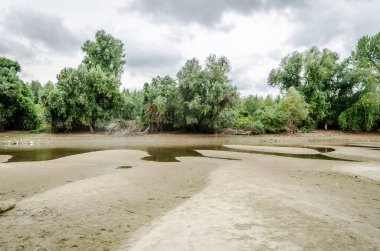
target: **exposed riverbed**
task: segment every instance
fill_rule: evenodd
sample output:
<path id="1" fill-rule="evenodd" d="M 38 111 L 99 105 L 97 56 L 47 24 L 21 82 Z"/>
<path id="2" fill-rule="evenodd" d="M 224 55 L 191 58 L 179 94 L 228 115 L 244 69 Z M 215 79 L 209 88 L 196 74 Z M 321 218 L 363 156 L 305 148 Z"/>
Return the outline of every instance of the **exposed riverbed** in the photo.
<path id="1" fill-rule="evenodd" d="M 266 136 L 254 137 L 244 136 L 186 135 L 169 134 L 122 137 L 103 135 L 74 134 L 66 135 L 12 134 L 0 134 L 0 163 L 0 188 L 0 200 L 16 199 L 16 207 L 0 215 L 0 247 L 6 250 L 241 250 L 303 250 L 378 250 L 380 242 L 380 135 L 315 134 Z"/>

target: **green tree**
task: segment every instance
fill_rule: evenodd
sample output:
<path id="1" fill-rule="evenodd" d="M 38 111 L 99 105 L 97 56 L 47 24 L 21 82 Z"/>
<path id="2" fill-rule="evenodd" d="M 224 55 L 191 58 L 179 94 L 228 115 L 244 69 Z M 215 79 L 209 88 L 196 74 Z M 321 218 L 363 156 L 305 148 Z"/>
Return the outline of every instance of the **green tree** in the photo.
<path id="1" fill-rule="evenodd" d="M 283 92 L 293 86 L 300 92 L 303 94 L 310 108 L 310 120 L 313 128 L 319 125 L 324 125 L 326 129 L 330 112 L 331 112 L 331 101 L 333 93 L 331 91 L 336 79 L 336 73 L 339 63 L 339 58 L 338 54 L 327 49 L 320 51 L 317 47 L 313 47 L 303 53 L 296 52 L 284 58 L 281 63 L 279 68 L 271 71 L 268 78 L 269 85 L 278 86 Z"/>
<path id="2" fill-rule="evenodd" d="M 177 88 L 175 80 L 168 76 L 163 77 L 159 77 L 153 78 L 150 84 L 146 83 L 143 90 L 143 103 L 144 107 L 142 116 L 144 119 L 145 124 L 149 124 L 152 130 L 167 128 L 165 129 L 173 128 L 174 120 L 175 120 L 174 115 L 174 102 L 177 97 Z"/>
<path id="3" fill-rule="evenodd" d="M 92 133 L 95 128 L 103 128 L 107 122 L 112 119 L 122 100 L 119 90 L 119 79 L 112 75 L 108 75 L 101 70 L 100 66 L 89 68 L 85 65 L 80 65 L 77 69 L 69 68 L 64 68 L 57 77 L 58 81 L 55 88 L 48 96 L 45 105 L 49 111 L 52 124 L 52 129 L 56 131 L 65 131 L 89 128 Z"/>
<path id="4" fill-rule="evenodd" d="M 298 125 L 300 125 L 303 120 L 305 120 L 308 114 L 308 105 L 304 99 L 304 97 L 294 88 L 296 87 L 290 87 L 286 95 L 280 104 L 279 111 L 283 112 L 283 113 L 287 114 L 287 120 L 288 130 L 294 133 Z"/>
<path id="5" fill-rule="evenodd" d="M 97 31 L 95 41 L 86 41 L 82 47 L 83 51 L 86 53 L 82 64 L 76 69 L 70 68 L 66 68 L 61 71 L 57 77 L 58 81 L 55 87 L 50 89 L 51 93 L 45 93 L 43 98 L 51 123 L 52 129 L 56 131 L 65 131 L 89 128 L 92 133 L 95 128 L 104 128 L 109 120 L 119 115 L 122 109 L 122 105 L 123 99 L 119 90 L 121 74 L 123 70 L 124 58 L 124 51 L 122 42 L 105 33 L 104 31 Z"/>
<path id="6" fill-rule="evenodd" d="M 232 86 L 228 77 L 231 66 L 227 58 L 223 57 L 218 58 L 214 55 L 210 55 L 206 61 L 205 68 L 202 67 L 197 59 L 188 60 L 185 65 L 177 74 L 179 89 L 179 98 L 181 106 L 177 110 L 175 127 L 189 130 L 205 132 L 209 132 L 217 130 L 219 113 L 232 104 L 232 103 L 237 94 L 236 90 Z"/>
<path id="7" fill-rule="evenodd" d="M 10 60 L 0 56 L 0 130 L 10 129 L 25 130 L 31 130 L 36 128 L 40 125 L 41 121 L 39 121 L 36 108 L 33 103 L 31 94 L 28 86 L 19 79 L 17 73 L 21 71 L 21 68 L 18 62 Z"/>
<path id="8" fill-rule="evenodd" d="M 343 130 L 364 131 L 370 131 L 378 129 L 380 125 L 380 32 L 372 37 L 368 36 L 364 36 L 359 40 L 355 51 L 352 53 L 353 69 L 356 79 L 354 88 L 356 89 L 359 97 L 357 101 L 339 116 L 339 124 Z"/>
<path id="9" fill-rule="evenodd" d="M 33 80 L 29 85 L 30 90 L 33 97 L 33 102 L 36 104 L 38 104 L 40 100 L 40 93 L 42 89 L 42 86 L 40 82 L 36 80 Z"/>
<path id="10" fill-rule="evenodd" d="M 102 30 L 96 32 L 95 41 L 87 40 L 82 47 L 82 49 L 85 55 L 83 62 L 89 68 L 96 68 L 98 65 L 104 73 L 110 74 L 120 79 L 123 69 L 125 62 L 124 44 L 120 40 L 116 39 L 111 35 Z"/>

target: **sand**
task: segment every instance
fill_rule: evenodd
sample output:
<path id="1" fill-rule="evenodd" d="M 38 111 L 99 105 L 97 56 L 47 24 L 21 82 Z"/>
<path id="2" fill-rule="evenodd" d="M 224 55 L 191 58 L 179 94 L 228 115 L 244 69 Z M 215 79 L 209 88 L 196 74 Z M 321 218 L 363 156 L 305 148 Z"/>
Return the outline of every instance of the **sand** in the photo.
<path id="1" fill-rule="evenodd" d="M 380 160 L 376 151 L 365 148 L 353 148 L 333 145 L 337 150 L 325 155 L 359 160 L 355 162 L 295 158 L 267 155 L 222 151 L 198 150 L 202 155 L 210 157 L 179 157 L 180 162 L 152 162 L 141 160 L 148 153 L 137 150 L 111 150 L 85 153 L 48 161 L 0 163 L 0 200 L 17 199 L 16 207 L 0 215 L 0 247 L 5 250 L 311 250 L 377 250 L 380 246 Z M 160 142 L 164 145 L 178 144 L 178 136 L 171 136 L 167 139 L 154 136 L 151 142 Z M 298 153 L 304 149 L 270 146 L 276 152 Z M 71 135 L 72 139 L 62 138 L 69 145 L 86 144 L 87 135 L 80 140 Z M 203 139 L 197 138 L 186 137 L 183 143 L 196 145 L 209 144 Z M 227 144 L 240 148 L 241 137 L 228 137 Z M 380 145 L 376 138 L 371 138 L 371 148 Z M 106 136 L 98 136 L 105 137 L 103 143 L 112 144 L 110 139 L 106 140 Z M 145 142 L 146 139 L 135 138 L 135 142 Z M 217 159 L 221 157 L 239 160 Z M 317 144 L 325 147 L 324 141 Z M 117 166 L 132 167 L 118 169 Z"/>
<path id="2" fill-rule="evenodd" d="M 0 155 L 0 163 L 6 162 L 13 156 L 8 155 Z"/>
<path id="3" fill-rule="evenodd" d="M 6 250 L 35 250 L 39 248 L 49 250 L 106 250 L 115 247 L 128 237 L 130 233 L 143 226 L 184 201 L 200 190 L 207 180 L 207 174 L 212 166 L 181 163 L 165 163 L 147 162 L 139 159 L 147 153 L 130 150 L 120 150 L 89 153 L 77 155 L 49 161 L 26 163 L 9 163 L 0 165 L 0 190 L 3 197 L 14 197 L 18 199 L 15 209 L 0 215 L 0 246 Z M 115 169 L 119 165 L 129 165 L 133 168 L 123 169 Z"/>
<path id="4" fill-rule="evenodd" d="M 315 150 L 306 148 L 292 147 L 285 147 L 265 146 L 259 146 L 239 145 L 224 145 L 224 147 L 225 147 L 233 149 L 243 150 L 261 152 L 276 153 L 297 154 L 318 154 L 319 152 Z"/>
<path id="5" fill-rule="evenodd" d="M 379 213 L 380 205 L 379 184 L 360 180 L 331 171 L 334 165 L 333 161 L 295 159 L 279 157 L 268 158 L 264 156 L 239 153 L 208 151 L 200 151 L 203 155 L 214 156 L 240 157 L 241 161 L 220 162 L 218 167 L 211 172 L 210 181 L 203 190 L 164 216 L 154 221 L 150 227 L 141 229 L 134 234 L 119 250 L 376 250 L 380 245 L 380 217 Z M 181 158 L 184 162 L 193 160 L 190 158 Z"/>

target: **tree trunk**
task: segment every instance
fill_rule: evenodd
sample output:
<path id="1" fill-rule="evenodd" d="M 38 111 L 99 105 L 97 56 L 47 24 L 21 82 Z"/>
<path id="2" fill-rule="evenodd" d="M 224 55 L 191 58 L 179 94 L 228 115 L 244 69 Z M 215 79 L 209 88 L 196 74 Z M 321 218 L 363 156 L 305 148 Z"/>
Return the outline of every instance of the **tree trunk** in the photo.
<path id="1" fill-rule="evenodd" d="M 93 134 L 94 133 L 94 129 L 93 129 L 92 125 L 89 126 L 90 130 L 90 133 Z"/>
<path id="2" fill-rule="evenodd" d="M 328 124 L 329 123 L 325 122 L 324 127 L 325 130 L 328 130 Z"/>

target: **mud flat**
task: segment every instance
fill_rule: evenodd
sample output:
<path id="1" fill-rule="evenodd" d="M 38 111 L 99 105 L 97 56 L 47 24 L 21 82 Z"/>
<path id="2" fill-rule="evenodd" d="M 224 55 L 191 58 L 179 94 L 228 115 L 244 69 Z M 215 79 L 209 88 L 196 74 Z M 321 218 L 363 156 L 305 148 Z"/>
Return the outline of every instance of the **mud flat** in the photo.
<path id="1" fill-rule="evenodd" d="M 330 156 L 356 160 L 351 162 L 335 160 L 309 159 L 220 150 L 198 150 L 199 156 L 177 157 L 180 162 L 156 162 L 143 160 L 148 152 L 137 150 L 109 150 L 89 152 L 46 161 L 0 163 L 0 200 L 16 200 L 16 207 L 0 215 L 0 247 L 5 250 L 269 250 L 378 250 L 380 243 L 380 162 L 378 151 L 366 147 L 334 146 L 319 143 L 319 146 L 334 147 L 335 151 L 323 154 Z M 85 136 L 78 142 L 74 136 L 69 139 L 63 139 L 69 146 L 90 145 L 92 141 Z M 165 135 L 163 140 L 156 136 L 151 140 L 164 145 L 180 144 L 177 135 L 168 140 Z M 271 150 L 275 152 L 283 151 L 294 154 L 305 154 L 292 147 L 272 146 Z M 237 148 L 246 148 L 249 142 L 239 146 L 241 138 L 228 137 L 227 143 Z M 197 137 L 184 139 L 186 147 L 191 144 L 200 145 L 208 143 Z M 372 139 L 370 147 L 380 146 L 380 141 Z M 112 137 L 103 141 L 111 145 Z M 146 140 L 137 138 L 137 145 Z M 270 148 L 259 146 L 267 152 Z M 41 144 L 50 144 L 50 139 Z M 309 145 L 310 141 L 305 141 L 303 145 Z M 256 147 L 253 141 L 250 147 Z"/>
<path id="2" fill-rule="evenodd" d="M 12 250 L 106 250 L 117 247 L 132 232 L 150 222 L 181 203 L 200 190 L 205 184 L 207 180 L 207 174 L 212 168 L 211 164 L 204 163 L 200 166 L 197 161 L 190 163 L 160 163 L 143 161 L 139 159 L 148 155 L 144 152 L 129 150 L 114 150 L 81 154 L 49 161 L 6 163 L 0 164 L 0 190 L 2 199 L 17 198 L 16 207 L 11 210 L 0 215 L 0 249 Z"/>
<path id="3" fill-rule="evenodd" d="M 309 160 L 279 157 L 268 158 L 268 156 L 215 151 L 199 151 L 204 155 L 215 157 L 238 157 L 242 161 L 219 162 L 218 167 L 211 171 L 209 184 L 201 191 L 182 204 L 155 221 L 149 226 L 136 231 L 119 250 L 377 250 L 380 245 L 380 199 L 378 182 L 358 179 L 347 174 L 332 171 L 337 162 L 324 160 Z M 181 158 L 185 162 L 191 162 L 193 158 Z"/>
<path id="4" fill-rule="evenodd" d="M 239 145 L 224 145 L 224 147 L 230 148 L 232 149 L 243 150 L 260 152 L 273 153 L 277 153 L 296 154 L 318 154 L 318 151 L 312 149 L 296 147 L 285 147 L 265 146 L 259 146 Z"/>

